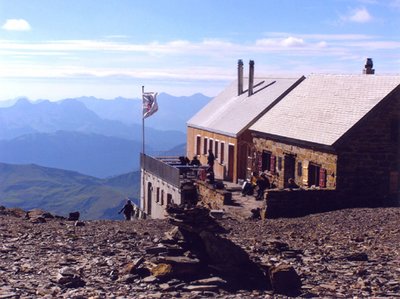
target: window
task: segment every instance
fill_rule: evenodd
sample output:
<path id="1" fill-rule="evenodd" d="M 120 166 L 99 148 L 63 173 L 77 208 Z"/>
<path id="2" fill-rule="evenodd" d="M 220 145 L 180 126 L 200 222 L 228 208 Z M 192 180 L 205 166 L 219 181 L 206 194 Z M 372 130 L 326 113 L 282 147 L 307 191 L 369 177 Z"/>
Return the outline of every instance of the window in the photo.
<path id="1" fill-rule="evenodd" d="M 197 136 L 196 139 L 196 152 L 195 150 L 196 155 L 200 155 L 201 153 L 201 136 Z"/>
<path id="2" fill-rule="evenodd" d="M 309 187 L 314 186 L 319 186 L 320 184 L 320 166 L 310 163 L 308 169 L 308 185 Z"/>
<path id="3" fill-rule="evenodd" d="M 220 160 L 221 165 L 224 161 L 225 151 L 225 143 L 223 142 L 221 142 L 220 158 Z"/>
<path id="4" fill-rule="evenodd" d="M 219 147 L 219 143 L 216 139 L 215 143 L 215 147 L 214 154 L 215 158 L 218 158 L 219 156 L 219 151 L 218 153 Z"/>
<path id="5" fill-rule="evenodd" d="M 164 203 L 164 190 L 161 190 L 161 203 L 160 203 L 163 207 Z"/>
<path id="6" fill-rule="evenodd" d="M 263 151 L 261 157 L 261 171 L 270 170 L 271 166 L 271 153 L 267 151 Z"/>
<path id="7" fill-rule="evenodd" d="M 211 138 L 209 141 L 209 149 L 213 151 L 213 141 Z"/>
<path id="8" fill-rule="evenodd" d="M 172 203 L 172 194 L 168 193 L 167 196 L 167 205 L 173 204 Z"/>
<path id="9" fill-rule="evenodd" d="M 207 153 L 208 139 L 207 137 L 204 137 L 203 151 L 203 155 L 206 155 Z"/>
<path id="10" fill-rule="evenodd" d="M 157 187 L 156 192 L 156 202 L 158 203 L 160 200 L 160 189 L 161 188 Z"/>

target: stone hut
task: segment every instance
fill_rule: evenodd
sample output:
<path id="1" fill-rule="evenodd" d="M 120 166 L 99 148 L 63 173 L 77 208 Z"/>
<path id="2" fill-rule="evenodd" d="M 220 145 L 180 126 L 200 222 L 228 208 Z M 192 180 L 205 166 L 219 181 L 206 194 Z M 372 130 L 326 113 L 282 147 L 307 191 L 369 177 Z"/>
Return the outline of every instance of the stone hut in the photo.
<path id="1" fill-rule="evenodd" d="M 287 188 L 288 178 L 293 178 L 300 187 L 315 189 L 334 190 L 348 206 L 352 202 L 356 204 L 379 204 L 384 199 L 393 199 L 398 201 L 399 195 L 400 148 L 399 143 L 400 135 L 400 76 L 375 75 L 369 71 L 362 75 L 310 75 L 282 100 L 273 107 L 249 128 L 252 133 L 257 163 L 259 170 L 268 171 L 274 177 L 279 188 Z"/>

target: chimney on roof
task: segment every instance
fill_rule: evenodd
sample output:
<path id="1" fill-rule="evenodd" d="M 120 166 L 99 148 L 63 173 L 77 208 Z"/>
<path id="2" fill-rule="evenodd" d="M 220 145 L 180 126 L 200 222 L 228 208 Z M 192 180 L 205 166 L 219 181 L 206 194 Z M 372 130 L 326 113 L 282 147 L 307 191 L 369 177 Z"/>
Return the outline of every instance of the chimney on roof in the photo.
<path id="1" fill-rule="evenodd" d="M 375 74 L 375 70 L 373 68 L 373 63 L 372 58 L 367 58 L 366 61 L 365 67 L 363 71 L 363 74 Z"/>
<path id="2" fill-rule="evenodd" d="M 243 92 L 243 62 L 240 58 L 238 61 L 238 96 L 242 94 Z"/>
<path id="3" fill-rule="evenodd" d="M 249 81 L 248 92 L 248 96 L 251 96 L 253 94 L 254 78 L 254 62 L 255 61 L 251 60 L 249 62 Z"/>

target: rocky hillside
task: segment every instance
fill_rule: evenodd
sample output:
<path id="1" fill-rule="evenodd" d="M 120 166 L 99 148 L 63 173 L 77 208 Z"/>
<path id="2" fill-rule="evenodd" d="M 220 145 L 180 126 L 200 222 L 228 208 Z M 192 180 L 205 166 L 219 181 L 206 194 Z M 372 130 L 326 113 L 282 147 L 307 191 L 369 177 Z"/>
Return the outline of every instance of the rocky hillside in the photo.
<path id="1" fill-rule="evenodd" d="M 227 217 L 220 220 L 206 220 L 199 226 L 197 214 L 191 218 L 197 223 L 195 227 L 187 224 L 187 217 L 175 212 L 171 220 L 97 221 L 75 222 L 49 215 L 40 211 L 26 213 L 21 210 L 0 208 L 0 298 L 117 298 L 286 298 L 285 291 L 273 284 L 273 271 L 282 266 L 294 270 L 294 280 L 285 281 L 287 287 L 300 282 L 292 296 L 308 298 L 313 297 L 347 298 L 356 297 L 398 297 L 400 292 L 400 225 L 400 208 L 354 209 L 343 210 L 291 219 L 237 221 Z M 248 275 L 250 268 L 242 268 L 244 272 L 233 270 L 231 276 L 226 274 L 227 266 L 234 270 L 239 262 L 247 259 L 246 264 L 252 263 L 265 271 L 265 281 L 255 285 L 243 284 L 254 272 Z M 242 284 L 232 285 L 228 277 L 243 277 Z M 201 254 L 209 254 L 207 267 L 197 268 L 204 259 Z M 210 227 L 220 226 L 223 231 L 210 235 Z M 210 247 L 207 242 L 197 243 L 211 238 L 219 245 Z M 194 244 L 203 244 L 205 248 L 194 249 Z M 194 235 L 200 226 L 204 227 L 198 235 Z M 176 237 L 179 229 L 182 234 L 185 230 L 184 236 Z M 219 263 L 215 257 L 222 259 Z"/>

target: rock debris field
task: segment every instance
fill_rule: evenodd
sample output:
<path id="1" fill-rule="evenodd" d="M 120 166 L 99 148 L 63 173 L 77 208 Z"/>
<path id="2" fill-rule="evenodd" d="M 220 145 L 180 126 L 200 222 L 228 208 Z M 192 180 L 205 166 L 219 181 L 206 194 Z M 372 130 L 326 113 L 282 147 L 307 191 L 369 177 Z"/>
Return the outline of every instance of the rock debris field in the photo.
<path id="1" fill-rule="evenodd" d="M 172 210 L 170 220 L 98 221 L 72 221 L 37 210 L 27 212 L 0 207 L 0 298 L 243 298 L 275 298 L 298 297 L 362 298 L 371 297 L 400 298 L 400 208 L 348 209 L 290 219 L 252 220 L 239 221 L 228 217 L 210 221 L 202 210 L 188 216 L 180 210 Z M 282 287 L 273 276 L 274 271 L 281 268 L 294 270 L 295 277 L 283 283 L 290 284 Z M 222 231 L 214 234 L 217 228 Z M 198 213 L 203 215 L 199 221 Z"/>

